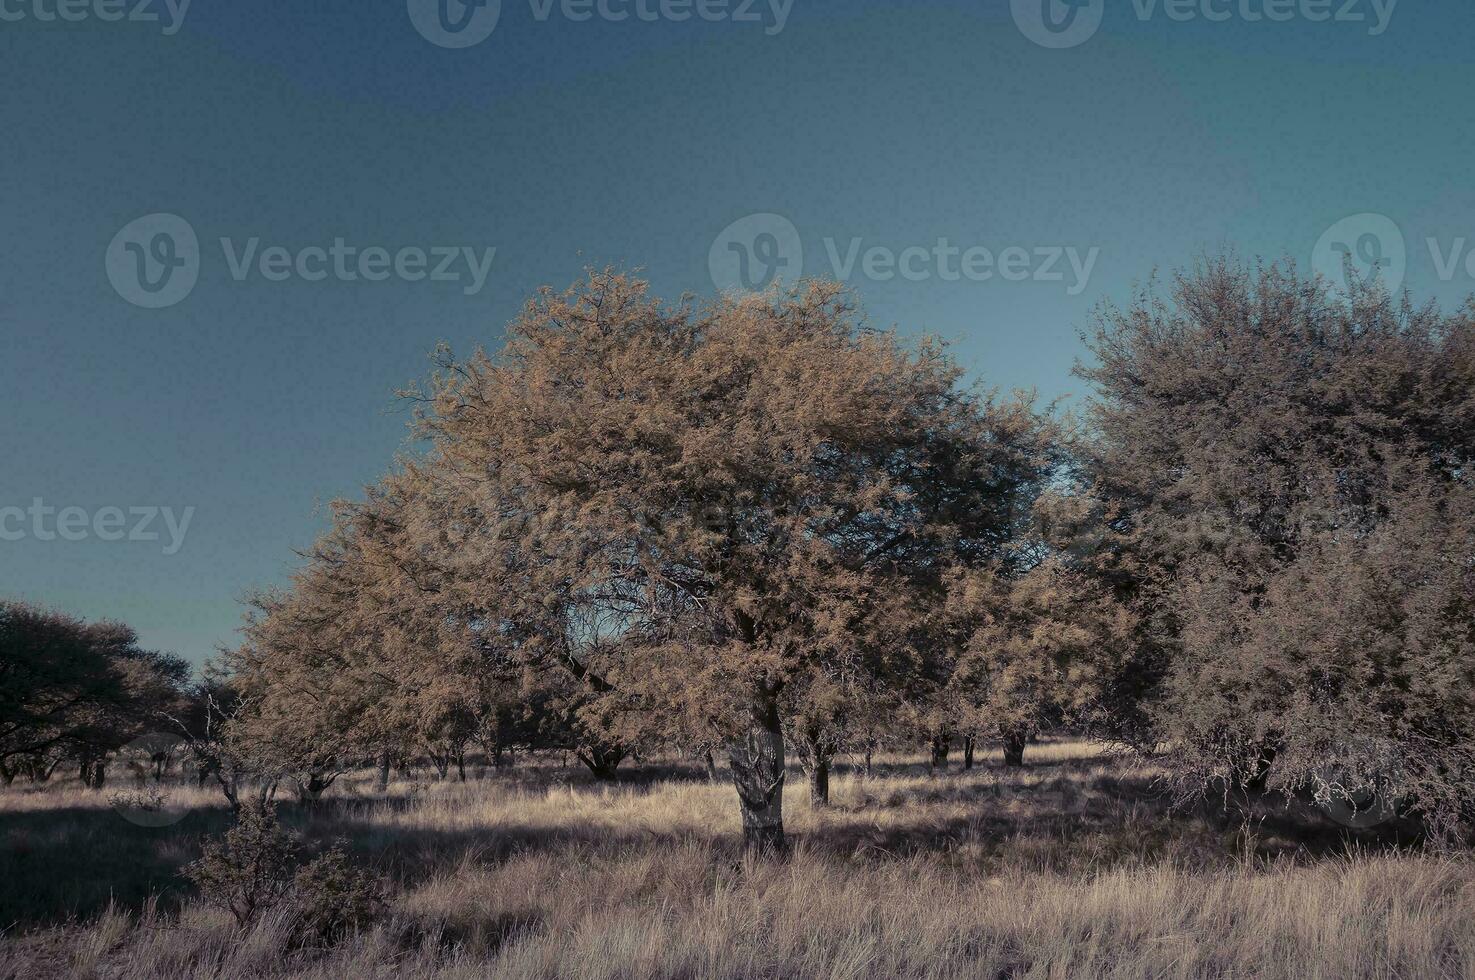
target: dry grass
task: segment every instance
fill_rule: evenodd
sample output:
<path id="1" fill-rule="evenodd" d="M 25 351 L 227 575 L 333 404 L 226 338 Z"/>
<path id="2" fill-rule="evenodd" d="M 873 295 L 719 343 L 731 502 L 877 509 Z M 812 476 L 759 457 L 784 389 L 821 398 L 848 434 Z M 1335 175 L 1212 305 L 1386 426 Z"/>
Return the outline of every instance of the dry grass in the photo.
<path id="1" fill-rule="evenodd" d="M 740 856 L 733 791 L 664 769 L 660 777 L 603 788 L 547 765 L 465 784 L 397 784 L 383 797 L 350 780 L 321 808 L 286 815 L 308 838 L 347 836 L 357 854 L 392 878 L 396 891 L 390 920 L 329 950 L 284 951 L 290 923 L 278 912 L 245 932 L 184 894 L 173 871 L 197 854 L 199 837 L 226 824 L 222 810 L 197 811 L 174 829 L 133 828 L 108 811 L 106 797 L 64 786 L 0 794 L 0 838 L 16 872 L 0 888 L 0 914 L 18 923 L 1 954 L 8 975 L 118 977 L 828 977 L 1475 977 L 1475 867 L 1463 859 L 1392 850 L 1369 837 L 1353 842 L 1305 813 L 1262 811 L 1250 826 L 1169 811 L 1152 790 L 1152 772 L 1073 743 L 1033 749 L 1027 770 L 1006 772 L 992 758 L 976 771 L 929 780 L 917 765 L 889 759 L 873 779 L 840 774 L 829 811 L 810 808 L 796 779 L 789 816 L 798 851 L 787 863 L 753 862 Z"/>

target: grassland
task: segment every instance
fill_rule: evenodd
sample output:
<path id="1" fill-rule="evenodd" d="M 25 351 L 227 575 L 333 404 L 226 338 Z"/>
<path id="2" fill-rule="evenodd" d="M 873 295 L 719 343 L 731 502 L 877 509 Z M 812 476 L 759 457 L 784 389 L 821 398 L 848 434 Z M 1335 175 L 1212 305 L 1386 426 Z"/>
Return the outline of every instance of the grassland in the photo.
<path id="1" fill-rule="evenodd" d="M 368 774 L 344 779 L 317 808 L 284 807 L 283 820 L 310 842 L 345 838 L 353 854 L 391 882 L 390 913 L 383 922 L 328 949 L 289 949 L 289 913 L 276 909 L 247 930 L 192 896 L 177 871 L 199 853 L 200 838 L 230 823 L 217 793 L 176 787 L 173 802 L 193 808 L 178 825 L 155 829 L 133 826 L 112 811 L 107 796 L 63 782 L 0 791 L 0 919 L 7 927 L 0 951 L 0 976 L 129 978 L 274 977 L 782 978 L 1003 977 L 1475 977 L 1475 865 L 1463 857 L 1424 853 L 1398 827 L 1354 835 L 1303 807 L 1258 800 L 1233 819 L 1211 809 L 1171 810 L 1150 766 L 1064 741 L 1032 748 L 1024 770 L 1005 770 L 995 752 L 972 771 L 930 778 L 917 759 L 885 758 L 870 778 L 841 768 L 830 809 L 810 807 L 797 774 L 791 781 L 787 818 L 797 848 L 786 863 L 744 858 L 732 790 L 680 765 L 637 766 L 620 785 L 600 786 L 551 759 L 524 761 L 512 773 L 474 769 L 469 783 L 402 780 L 380 794 Z"/>

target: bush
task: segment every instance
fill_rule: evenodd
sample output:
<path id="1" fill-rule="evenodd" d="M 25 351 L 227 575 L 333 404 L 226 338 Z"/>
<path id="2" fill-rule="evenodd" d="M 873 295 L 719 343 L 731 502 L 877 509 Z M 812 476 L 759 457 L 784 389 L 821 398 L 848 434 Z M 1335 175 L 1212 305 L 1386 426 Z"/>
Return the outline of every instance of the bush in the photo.
<path id="1" fill-rule="evenodd" d="M 370 924 L 384 912 L 385 904 L 380 883 L 371 873 L 351 867 L 341 840 L 306 864 L 301 864 L 301 849 L 296 837 L 278 825 L 274 808 L 269 804 L 242 805 L 235 825 L 219 839 L 205 842 L 203 857 L 186 867 L 184 874 L 198 887 L 205 902 L 230 911 L 240 926 L 250 925 L 268 908 L 287 901 L 295 921 L 291 941 L 293 945 L 329 944 Z"/>
<path id="2" fill-rule="evenodd" d="M 298 919 L 294 941 L 301 944 L 330 944 L 371 924 L 383 914 L 385 907 L 380 881 L 367 871 L 354 869 L 343 851 L 343 841 L 339 842 L 297 871 L 293 881 L 294 904 Z"/>
<path id="3" fill-rule="evenodd" d="M 205 902 L 230 911 L 241 926 L 251 924 L 263 910 L 286 897 L 293 884 L 292 870 L 298 861 L 298 844 L 293 836 L 278 825 L 274 806 L 263 803 L 243 804 L 237 814 L 237 822 L 222 838 L 205 842 L 202 857 L 185 868 L 183 873 L 197 886 Z"/>

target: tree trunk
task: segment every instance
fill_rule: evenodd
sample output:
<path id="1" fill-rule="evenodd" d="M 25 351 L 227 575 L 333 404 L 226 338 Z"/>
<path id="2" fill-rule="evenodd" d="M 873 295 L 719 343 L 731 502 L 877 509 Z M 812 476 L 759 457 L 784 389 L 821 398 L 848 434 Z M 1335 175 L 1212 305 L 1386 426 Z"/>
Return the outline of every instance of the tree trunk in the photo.
<path id="1" fill-rule="evenodd" d="M 314 804 L 320 801 L 323 793 L 336 780 L 336 775 L 327 775 L 320 773 L 310 773 L 305 781 L 297 780 L 296 786 L 300 802 Z"/>
<path id="2" fill-rule="evenodd" d="M 809 769 L 810 800 L 813 805 L 819 807 L 828 807 L 830 803 L 829 783 L 830 767 L 829 761 L 816 761 Z"/>
<path id="3" fill-rule="evenodd" d="M 864 773 L 866 777 L 871 777 L 873 773 L 873 748 L 867 747 L 864 758 Z"/>
<path id="4" fill-rule="evenodd" d="M 381 793 L 387 791 L 391 769 L 391 758 L 390 753 L 386 751 L 380 756 L 378 766 L 378 789 Z"/>
<path id="5" fill-rule="evenodd" d="M 465 783 L 467 780 L 465 765 L 465 755 L 463 750 L 458 750 L 455 754 L 455 760 L 459 782 Z"/>
<path id="6" fill-rule="evenodd" d="M 964 767 L 965 771 L 971 770 L 974 766 L 976 742 L 974 736 L 969 735 L 964 737 Z"/>
<path id="7" fill-rule="evenodd" d="M 929 773 L 946 772 L 948 767 L 948 759 L 950 748 L 950 734 L 944 731 L 934 735 L 931 741 L 929 763 Z"/>
<path id="8" fill-rule="evenodd" d="M 1024 766 L 1023 757 L 1028 737 L 1026 733 L 1017 729 L 1012 729 L 1003 733 L 1003 753 L 1005 767 L 1020 767 Z"/>
<path id="9" fill-rule="evenodd" d="M 783 826 L 782 797 L 785 774 L 784 742 L 776 700 L 770 695 L 764 695 L 752 704 L 749 729 L 744 738 L 730 745 L 730 766 L 741 809 L 745 846 L 750 853 L 768 856 L 786 856 L 788 848 Z"/>
<path id="10" fill-rule="evenodd" d="M 616 777 L 617 767 L 626 755 L 626 751 L 618 747 L 594 746 L 576 750 L 576 756 L 591 772 L 598 781 L 613 781 Z"/>
<path id="11" fill-rule="evenodd" d="M 704 754 L 704 758 L 707 776 L 710 782 L 715 783 L 719 781 L 720 776 L 712 751 L 708 749 Z"/>
<path id="12" fill-rule="evenodd" d="M 830 768 L 833 756 L 822 737 L 813 731 L 806 731 L 804 735 L 802 758 L 804 770 L 808 778 L 811 803 L 817 807 L 828 807 L 830 802 L 829 787 Z"/>
<path id="13" fill-rule="evenodd" d="M 1264 745 L 1259 750 L 1245 785 L 1247 789 L 1257 792 L 1263 792 L 1266 787 L 1270 771 L 1277 754 L 1275 748 L 1269 745 Z"/>

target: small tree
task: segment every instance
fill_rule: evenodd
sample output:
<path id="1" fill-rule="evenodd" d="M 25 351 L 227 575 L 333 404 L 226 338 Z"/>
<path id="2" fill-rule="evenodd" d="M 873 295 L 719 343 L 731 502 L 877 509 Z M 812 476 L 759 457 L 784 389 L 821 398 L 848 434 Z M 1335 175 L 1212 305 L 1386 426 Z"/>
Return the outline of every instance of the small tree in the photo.
<path id="1" fill-rule="evenodd" d="M 292 888 L 294 870 L 299 861 L 299 847 L 294 837 L 279 825 L 273 805 L 252 802 L 236 810 L 236 823 L 220 839 L 206 839 L 202 856 L 185 868 L 184 873 L 199 890 L 204 901 L 231 912 L 238 925 L 245 926 L 254 922 L 261 912 L 282 900 Z"/>

